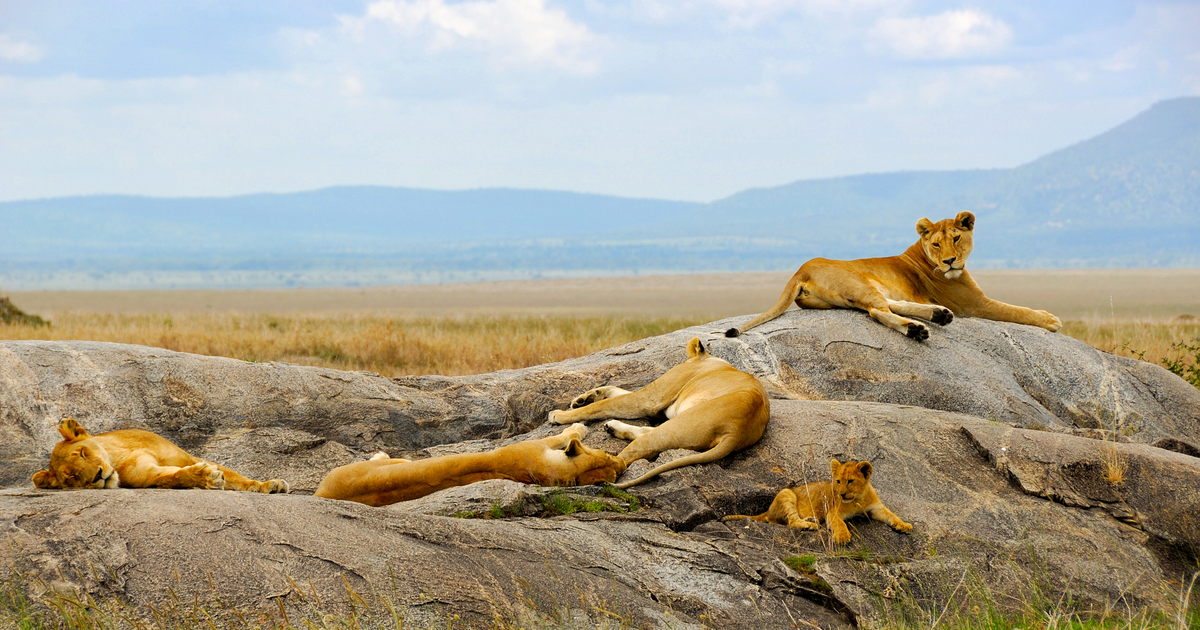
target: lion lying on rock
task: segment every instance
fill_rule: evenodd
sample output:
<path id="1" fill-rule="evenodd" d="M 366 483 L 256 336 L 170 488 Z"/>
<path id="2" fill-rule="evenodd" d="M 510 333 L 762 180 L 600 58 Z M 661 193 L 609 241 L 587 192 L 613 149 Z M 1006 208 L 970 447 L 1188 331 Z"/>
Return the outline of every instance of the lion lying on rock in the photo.
<path id="1" fill-rule="evenodd" d="M 826 522 L 835 543 L 846 544 L 851 537 L 844 520 L 865 514 L 876 520 L 886 523 L 897 531 L 909 534 L 912 530 L 912 525 L 902 520 L 883 505 L 869 481 L 873 468 L 869 462 L 848 462 L 844 464 L 833 458 L 831 465 L 833 481 L 815 482 L 783 489 L 778 493 L 767 512 L 756 516 L 738 515 L 725 516 L 722 520 L 751 519 L 769 523 L 784 524 L 790 527 L 817 531 L 820 522 Z"/>
<path id="2" fill-rule="evenodd" d="M 161 436 L 147 431 L 134 429 L 116 430 L 93 436 L 73 418 L 65 418 L 58 428 L 64 439 L 55 446 L 51 454 L 49 469 L 36 472 L 32 478 L 35 487 L 49 489 L 167 488 L 185 489 L 189 488 L 246 491 L 266 493 L 285 493 L 289 491 L 288 483 L 280 479 L 258 481 L 247 478 L 225 467 L 196 458 Z"/>
<path id="3" fill-rule="evenodd" d="M 454 454 L 414 461 L 389 458 L 384 454 L 378 454 L 367 461 L 353 463 L 334 469 L 321 482 L 313 496 L 363 503 L 372 506 L 382 506 L 422 497 L 442 489 L 490 479 L 504 479 L 547 486 L 585 485 L 614 480 L 627 468 L 623 461 L 603 451 L 584 446 L 581 441 L 588 431 L 583 424 L 575 424 L 556 436 L 520 442 L 483 453 Z"/>
<path id="4" fill-rule="evenodd" d="M 627 465 L 642 458 L 651 458 L 666 450 L 683 449 L 702 451 L 659 466 L 634 480 L 618 484 L 618 488 L 627 488 L 644 482 L 664 472 L 687 465 L 712 462 L 755 444 L 761 438 L 770 416 L 769 401 L 762 384 L 753 376 L 738 370 L 722 359 L 709 355 L 698 338 L 693 338 L 688 345 L 688 359 L 642 389 L 634 392 L 611 386 L 596 388 L 578 397 L 572 402 L 570 410 L 549 412 L 549 422 L 560 424 L 600 419 L 634 419 L 652 417 L 664 411 L 668 421 L 656 427 L 638 427 L 614 420 L 607 422 L 605 427 L 616 437 L 633 441 L 617 456 Z"/>
<path id="5" fill-rule="evenodd" d="M 725 335 L 736 338 L 740 333 L 778 317 L 793 303 L 804 309 L 846 308 L 864 310 L 881 323 L 916 340 L 927 340 L 929 333 L 925 324 L 908 318 L 915 317 L 942 325 L 950 323 L 955 315 L 1039 326 L 1055 333 L 1061 328 L 1061 321 L 1051 313 L 1008 304 L 987 298 L 965 269 L 965 263 L 973 248 L 974 214 L 963 211 L 954 218 L 933 223 L 924 217 L 915 225 L 920 239 L 900 256 L 844 261 L 815 258 L 805 263 L 789 281 L 775 305 L 740 328 L 730 328 Z"/>

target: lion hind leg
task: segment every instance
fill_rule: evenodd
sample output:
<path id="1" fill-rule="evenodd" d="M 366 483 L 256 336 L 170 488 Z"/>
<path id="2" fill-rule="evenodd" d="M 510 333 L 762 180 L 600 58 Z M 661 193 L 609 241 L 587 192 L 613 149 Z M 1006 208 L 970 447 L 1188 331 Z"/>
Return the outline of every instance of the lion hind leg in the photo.
<path id="1" fill-rule="evenodd" d="M 892 329 L 918 341 L 923 341 L 929 338 L 928 328 L 923 324 L 896 314 L 892 312 L 886 308 L 869 308 L 868 313 L 876 320 Z"/>
<path id="2" fill-rule="evenodd" d="M 936 305 L 891 300 L 887 300 L 888 308 L 894 313 L 908 317 L 915 317 L 927 320 L 940 325 L 945 325 L 953 321 L 953 312 L 946 308 Z"/>
<path id="3" fill-rule="evenodd" d="M 819 526 L 817 519 L 808 513 L 807 508 L 802 515 L 798 498 L 794 491 L 789 488 L 781 491 L 773 502 L 770 512 L 772 516 L 772 521 L 787 525 L 788 527 L 805 530 L 816 530 Z"/>
<path id="4" fill-rule="evenodd" d="M 667 407 L 676 399 L 683 384 L 669 378 L 671 370 L 664 375 L 640 390 L 616 395 L 593 402 L 584 406 L 567 410 L 557 410 L 551 411 L 548 418 L 551 423 L 562 424 L 602 419 L 636 419 L 654 416 Z M 615 390 L 626 391 L 614 387 Z M 676 366 L 675 370 L 682 366 Z"/>
<path id="5" fill-rule="evenodd" d="M 630 394 L 630 391 L 614 386 L 602 386 L 588 391 L 574 399 L 571 403 L 570 408 L 575 409 L 583 407 L 602 400 L 613 398 L 618 396 Z"/>

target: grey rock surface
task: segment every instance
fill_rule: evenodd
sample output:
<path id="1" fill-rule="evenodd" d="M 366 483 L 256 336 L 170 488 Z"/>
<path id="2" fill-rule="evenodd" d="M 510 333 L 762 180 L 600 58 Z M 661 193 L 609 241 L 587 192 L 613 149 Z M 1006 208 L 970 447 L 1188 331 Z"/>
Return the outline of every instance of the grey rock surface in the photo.
<path id="1" fill-rule="evenodd" d="M 1200 391 L 1158 367 L 1109 355 L 1065 337 L 1030 327 L 968 319 L 932 329 L 929 342 L 916 343 L 853 311 L 795 311 L 733 340 L 722 334 L 742 317 L 671 333 L 561 363 L 462 378 L 426 377 L 387 379 L 373 374 L 195 356 L 144 347 L 80 342 L 0 342 L 0 487 L 0 530 L 19 543 L 0 550 L 0 560 L 53 584 L 140 604 L 159 602 L 168 587 L 250 606 L 302 606 L 294 585 L 308 583 L 328 601 L 344 601 L 347 584 L 370 593 L 398 576 L 397 599 L 416 614 L 432 605 L 480 621 L 511 612 L 526 602 L 588 601 L 617 607 L 636 625 L 697 624 L 704 618 L 721 627 L 781 627 L 803 618 L 824 627 L 992 599 L 1005 605 L 1029 601 L 1033 591 L 1065 597 L 1084 610 L 1114 605 L 1169 611 L 1174 603 L 1163 583 L 1195 568 L 1200 541 L 1200 458 Z M 420 500 L 379 509 L 306 497 L 326 471 L 379 450 L 408 458 L 481 450 L 562 430 L 544 423 L 548 412 L 595 385 L 643 386 L 683 359 L 685 342 L 700 335 L 710 352 L 763 379 L 772 395 L 772 419 L 760 444 L 717 463 L 680 469 L 633 489 L 645 508 L 550 517 L 541 505 L 548 490 L 496 481 L 449 489 Z M 284 497 L 209 491 L 33 491 L 28 476 L 46 464 L 60 417 L 74 416 L 94 432 L 129 427 L 155 430 L 194 453 L 255 477 L 285 477 L 299 493 Z M 720 523 L 721 515 L 764 512 L 776 492 L 787 484 L 827 479 L 830 458 L 872 460 L 875 486 L 888 506 L 915 527 L 908 537 L 867 519 L 851 521 L 854 540 L 843 550 L 828 542 L 827 531 L 805 532 L 754 522 Z M 584 443 L 616 453 L 625 445 L 596 426 Z M 496 508 L 512 519 L 448 518 Z M 202 575 L 214 566 L 234 574 L 214 587 Z M 580 487 L 571 496 L 629 506 Z M 816 560 L 797 572 L 782 560 L 805 554 Z M 653 465 L 639 461 L 626 476 Z"/>

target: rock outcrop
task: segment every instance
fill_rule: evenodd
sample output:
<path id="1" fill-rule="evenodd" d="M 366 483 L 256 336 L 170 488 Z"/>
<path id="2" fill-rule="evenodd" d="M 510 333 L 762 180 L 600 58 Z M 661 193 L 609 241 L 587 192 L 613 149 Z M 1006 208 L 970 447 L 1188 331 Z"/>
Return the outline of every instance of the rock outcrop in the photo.
<path id="1" fill-rule="evenodd" d="M 384 378 L 373 374 L 195 356 L 136 346 L 80 342 L 0 342 L 0 487 L 0 524 L 11 542 L 0 558 L 48 584 L 158 606 L 169 592 L 209 595 L 243 606 L 300 610 L 312 593 L 328 601 L 385 590 L 413 614 L 435 609 L 483 621 L 533 606 L 577 608 L 584 617 L 614 613 L 638 625 L 777 627 L 801 619 L 832 628 L 855 621 L 991 602 L 1000 607 L 1047 597 L 1084 609 L 1169 610 L 1175 605 L 1164 583 L 1195 567 L 1200 545 L 1200 391 L 1156 366 L 1100 352 L 1069 338 L 1030 327 L 964 318 L 933 330 L 927 343 L 914 342 L 851 311 L 793 311 L 734 340 L 722 335 L 738 318 L 688 329 L 560 363 L 469 377 Z M 714 464 L 680 469 L 633 490 L 641 506 L 588 489 L 554 493 L 607 510 L 557 516 L 545 489 L 491 481 L 380 509 L 307 497 L 327 470 L 380 450 L 408 458 L 484 449 L 561 430 L 545 424 L 546 414 L 585 390 L 603 384 L 640 388 L 683 359 L 690 337 L 699 335 L 712 353 L 761 378 L 772 395 L 772 419 L 760 444 Z M 290 497 L 195 491 L 46 492 L 29 489 L 29 476 L 45 465 L 62 416 L 75 416 L 94 433 L 128 426 L 156 431 L 196 454 L 256 477 L 283 477 L 297 490 Z M 843 550 L 830 545 L 827 534 L 744 521 L 720 523 L 723 514 L 762 512 L 785 484 L 826 479 L 830 457 L 871 460 L 879 494 L 915 531 L 906 537 L 875 521 L 851 521 L 854 540 Z M 595 429 L 584 442 L 614 453 L 624 444 Z"/>

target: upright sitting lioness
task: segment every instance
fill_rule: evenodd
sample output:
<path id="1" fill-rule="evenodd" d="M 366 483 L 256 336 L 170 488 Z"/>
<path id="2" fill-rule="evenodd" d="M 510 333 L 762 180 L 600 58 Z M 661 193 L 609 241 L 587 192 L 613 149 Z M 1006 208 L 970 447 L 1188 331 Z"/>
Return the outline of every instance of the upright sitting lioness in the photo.
<path id="1" fill-rule="evenodd" d="M 607 453 L 584 446 L 581 441 L 588 431 L 583 424 L 570 427 L 557 436 L 514 443 L 489 452 L 456 454 L 413 461 L 389 458 L 380 453 L 368 461 L 353 463 L 334 469 L 321 482 L 313 496 L 357 502 L 372 506 L 382 506 L 422 497 L 442 489 L 490 479 L 505 479 L 548 486 L 585 485 L 614 480 L 626 469 L 623 461 Z"/>
<path id="2" fill-rule="evenodd" d="M 1011 305 L 987 298 L 965 269 L 965 263 L 972 250 L 972 237 L 975 218 L 971 212 L 960 212 L 954 220 L 947 219 L 934 223 L 923 217 L 915 226 L 921 238 L 900 256 L 844 261 L 816 258 L 805 263 L 790 280 L 775 305 L 740 328 L 730 328 L 725 335 L 735 338 L 742 332 L 778 317 L 794 302 L 801 308 L 812 309 L 846 308 L 864 310 L 881 323 L 916 340 L 927 340 L 929 333 L 925 324 L 907 318 L 915 317 L 943 325 L 950 323 L 955 315 L 1039 326 L 1055 333 L 1061 328 L 1061 321 L 1049 312 Z"/>
<path id="3" fill-rule="evenodd" d="M 783 489 L 778 493 L 767 512 L 756 516 L 736 515 L 727 516 L 721 520 L 751 519 L 769 523 L 783 524 L 794 528 L 816 530 L 821 522 L 827 523 L 835 543 L 846 544 L 851 537 L 844 520 L 861 515 L 868 515 L 873 519 L 886 523 L 898 532 L 911 533 L 912 526 L 891 512 L 880 500 L 870 482 L 872 467 L 868 461 L 841 463 L 835 458 L 831 462 L 832 481 L 815 482 Z"/>
<path id="4" fill-rule="evenodd" d="M 285 493 L 289 491 L 288 483 L 280 479 L 257 481 L 245 477 L 227 468 L 194 457 L 163 437 L 150 432 L 136 429 L 116 430 L 93 436 L 73 418 L 65 418 L 58 428 L 64 439 L 53 448 L 48 469 L 35 473 L 32 478 L 35 487 L 50 489 L 93 489 L 134 488 L 219 489 L 271 493 Z"/>
<path id="5" fill-rule="evenodd" d="M 549 421 L 560 424 L 606 418 L 631 419 L 650 417 L 665 411 L 668 421 L 656 427 L 637 427 L 613 419 L 605 425 L 617 438 L 633 440 L 618 456 L 627 465 L 639 459 L 653 457 L 666 450 L 683 449 L 702 451 L 659 466 L 632 481 L 618 484 L 621 489 L 639 484 L 667 471 L 687 465 L 712 462 L 754 444 L 761 438 L 770 416 L 769 401 L 762 384 L 752 375 L 739 371 L 724 360 L 709 355 L 698 338 L 693 338 L 688 345 L 688 359 L 642 389 L 634 392 L 611 386 L 596 388 L 576 398 L 570 410 L 550 412 Z"/>

